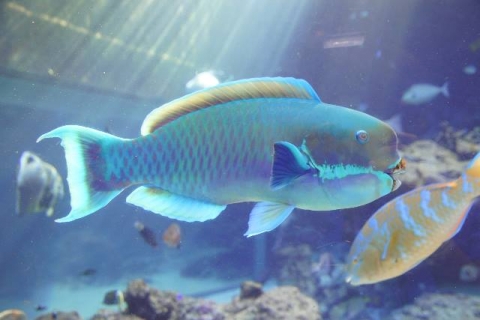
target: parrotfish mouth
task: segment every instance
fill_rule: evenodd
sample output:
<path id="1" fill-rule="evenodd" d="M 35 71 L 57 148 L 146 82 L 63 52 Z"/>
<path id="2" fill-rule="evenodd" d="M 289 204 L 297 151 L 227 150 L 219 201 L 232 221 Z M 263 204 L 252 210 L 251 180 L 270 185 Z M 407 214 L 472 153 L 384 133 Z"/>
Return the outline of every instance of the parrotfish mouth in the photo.
<path id="1" fill-rule="evenodd" d="M 392 168 L 385 171 L 392 179 L 393 181 L 392 188 L 392 192 L 398 189 L 401 185 L 401 181 L 396 178 L 396 175 L 401 174 L 405 172 L 406 164 L 406 162 L 402 157 L 397 164 Z"/>

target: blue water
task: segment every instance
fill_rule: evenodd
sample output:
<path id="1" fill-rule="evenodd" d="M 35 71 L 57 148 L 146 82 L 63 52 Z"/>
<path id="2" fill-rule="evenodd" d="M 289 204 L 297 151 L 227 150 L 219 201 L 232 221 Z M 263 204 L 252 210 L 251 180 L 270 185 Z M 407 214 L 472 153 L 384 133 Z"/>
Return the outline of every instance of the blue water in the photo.
<path id="1" fill-rule="evenodd" d="M 160 235 L 173 221 L 125 204 L 125 192 L 97 213 L 71 223 L 57 224 L 42 213 L 20 217 L 15 214 L 15 176 L 21 152 L 28 149 L 55 166 L 65 180 L 66 168 L 63 151 L 57 140 L 35 144 L 37 137 L 60 125 L 77 124 L 105 130 L 122 137 L 137 137 L 144 117 L 160 104 L 183 95 L 185 83 L 199 72 L 220 69 L 225 80 L 265 76 L 290 76 L 307 80 L 325 102 L 358 109 L 381 119 L 400 114 L 404 131 L 423 139 L 435 139 L 440 129 L 440 122 L 447 121 L 457 130 L 471 130 L 480 125 L 480 1 L 456 1 L 283 1 L 189 1 L 179 2 L 159 1 L 149 5 L 147 1 L 130 2 L 104 1 L 102 5 L 88 2 L 60 4 L 50 0 L 35 4 L 19 0 L 0 3 L 0 118 L 2 168 L 0 178 L 2 211 L 0 218 L 0 310 L 19 307 L 33 317 L 40 315 L 34 308 L 41 303 L 51 310 L 78 310 L 86 318 L 102 307 L 103 294 L 108 290 L 125 288 L 129 280 L 142 277 L 157 288 L 195 295 L 213 290 L 235 286 L 247 279 L 277 283 L 277 250 L 290 245 L 309 244 L 312 250 L 312 260 L 325 251 L 344 258 L 349 245 L 368 217 L 387 201 L 398 194 L 390 195 L 361 208 L 317 213 L 296 210 L 287 225 L 259 237 L 245 238 L 251 203 L 231 205 L 215 220 L 202 223 L 179 223 L 183 233 L 181 249 L 168 248 L 160 240 Z M 465 286 L 458 278 L 459 267 L 468 263 L 480 264 L 478 206 L 474 206 L 460 233 L 422 265 L 397 279 L 382 284 L 392 295 L 375 307 L 384 309 L 400 307 L 423 293 Z M 440 95 L 422 106 L 401 104 L 402 94 L 414 83 L 429 83 L 439 86 L 449 82 L 450 98 Z M 143 241 L 133 226 L 138 220 L 159 234 L 160 247 L 152 248 Z M 55 207 L 55 217 L 65 216 L 70 209 L 68 195 Z M 367 297 L 374 295 L 373 287 L 363 287 L 351 294 Z M 334 39 L 351 43 L 328 49 L 325 44 Z M 466 75 L 464 67 L 474 65 L 479 71 Z M 469 289 L 469 294 L 479 294 L 478 281 Z M 87 269 L 94 269 L 96 274 L 85 276 L 80 274 Z"/>

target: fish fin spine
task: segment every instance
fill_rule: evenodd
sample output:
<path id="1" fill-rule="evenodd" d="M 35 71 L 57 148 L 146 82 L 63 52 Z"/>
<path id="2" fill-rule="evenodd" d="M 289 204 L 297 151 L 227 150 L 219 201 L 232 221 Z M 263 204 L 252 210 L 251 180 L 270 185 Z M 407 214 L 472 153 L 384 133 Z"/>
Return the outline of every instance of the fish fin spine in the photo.
<path id="1" fill-rule="evenodd" d="M 69 222 L 86 216 L 100 209 L 106 205 L 126 187 L 130 184 L 129 180 L 117 178 L 106 179 L 106 171 L 111 170 L 111 155 L 103 152 L 106 146 L 111 147 L 123 143 L 124 140 L 107 133 L 80 126 L 70 125 L 66 125 L 53 130 L 39 137 L 37 141 L 38 142 L 46 138 L 60 138 L 65 151 L 65 156 L 67 164 L 67 180 L 69 187 L 71 199 L 71 212 L 65 217 L 54 221 L 59 222 Z"/>

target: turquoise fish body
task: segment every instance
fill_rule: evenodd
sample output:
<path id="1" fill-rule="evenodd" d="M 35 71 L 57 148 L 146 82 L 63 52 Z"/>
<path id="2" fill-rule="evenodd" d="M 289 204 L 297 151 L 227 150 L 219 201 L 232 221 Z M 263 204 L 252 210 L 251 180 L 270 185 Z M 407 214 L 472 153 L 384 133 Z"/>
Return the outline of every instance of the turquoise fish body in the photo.
<path id="1" fill-rule="evenodd" d="M 69 175 L 68 180 L 72 196 L 72 212 L 59 222 L 71 221 L 89 214 L 104 206 L 127 186 L 141 185 L 127 197 L 127 202 L 166 216 L 186 221 L 202 221 L 215 218 L 228 204 L 242 202 L 259 202 L 251 214 L 248 236 L 271 230 L 281 223 L 295 207 L 318 211 L 354 207 L 368 203 L 392 191 L 396 184 L 392 174 L 400 163 L 396 135 L 390 127 L 377 119 L 353 110 L 323 103 L 305 81 L 287 78 L 262 78 L 227 83 L 183 97 L 152 111 L 142 124 L 142 136 L 131 140 L 123 139 L 91 129 L 77 126 L 63 126 L 48 133 L 39 138 L 60 137 L 65 148 Z"/>
<path id="2" fill-rule="evenodd" d="M 444 242 L 449 240 L 460 231 L 475 198 L 480 197 L 480 153 L 470 163 L 463 174 L 457 180 L 417 188 L 392 200 L 380 208 L 365 224 L 354 240 L 347 261 L 347 281 L 353 285 L 371 284 L 393 278 L 403 274 L 416 266 L 436 251 Z"/>

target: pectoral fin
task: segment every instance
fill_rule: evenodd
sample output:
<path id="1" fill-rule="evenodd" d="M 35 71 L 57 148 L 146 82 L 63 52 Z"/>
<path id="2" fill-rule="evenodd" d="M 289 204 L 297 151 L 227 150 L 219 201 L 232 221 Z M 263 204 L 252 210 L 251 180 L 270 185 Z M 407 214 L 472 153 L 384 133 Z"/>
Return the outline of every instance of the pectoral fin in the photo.
<path id="1" fill-rule="evenodd" d="M 309 159 L 294 145 L 288 142 L 282 141 L 274 144 L 274 155 L 271 178 L 271 187 L 275 190 L 281 189 L 289 184 L 294 180 L 301 176 L 311 172 L 311 168 L 309 164 Z"/>
<path id="2" fill-rule="evenodd" d="M 282 223 L 290 214 L 293 210 L 294 206 L 284 204 L 268 202 L 261 202 L 257 203 L 250 214 L 248 225 L 249 225 L 247 232 L 244 235 L 248 237 L 260 234 L 264 232 L 270 231 L 274 229 Z"/>

